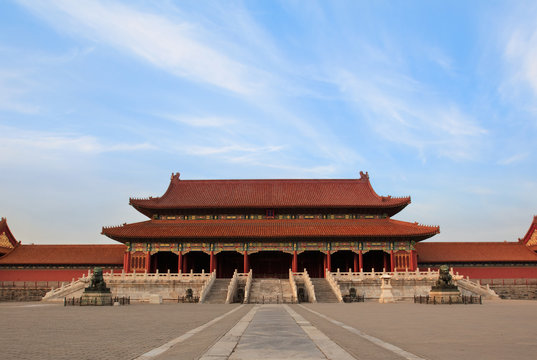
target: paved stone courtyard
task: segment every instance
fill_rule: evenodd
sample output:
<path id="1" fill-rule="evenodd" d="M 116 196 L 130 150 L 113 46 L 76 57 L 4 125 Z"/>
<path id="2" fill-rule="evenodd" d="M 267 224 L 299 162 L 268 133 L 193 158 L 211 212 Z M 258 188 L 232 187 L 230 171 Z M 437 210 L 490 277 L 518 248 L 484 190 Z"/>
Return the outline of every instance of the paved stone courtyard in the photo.
<path id="1" fill-rule="evenodd" d="M 136 304 L 118 307 L 66 307 L 54 304 L 28 303 L 0 303 L 0 316 L 3 322 L 0 339 L 1 359 L 262 359 L 282 358 L 307 359 L 534 359 L 537 353 L 537 341 L 535 337 L 537 326 L 537 301 L 493 301 L 480 305 L 422 305 L 405 302 L 384 305 L 373 302 L 346 304 L 266 305 L 177 304 L 149 305 Z"/>

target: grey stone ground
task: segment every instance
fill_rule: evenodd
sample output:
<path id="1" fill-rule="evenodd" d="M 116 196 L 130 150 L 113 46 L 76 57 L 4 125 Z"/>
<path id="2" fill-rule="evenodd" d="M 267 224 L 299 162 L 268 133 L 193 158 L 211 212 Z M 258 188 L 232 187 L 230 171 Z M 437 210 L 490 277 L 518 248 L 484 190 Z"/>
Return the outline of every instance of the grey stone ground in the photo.
<path id="1" fill-rule="evenodd" d="M 418 356 L 427 359 L 533 359 L 537 357 L 537 301 L 499 301 L 476 305 L 422 305 L 410 303 L 382 304 L 375 303 L 290 305 L 289 307 L 357 359 L 402 359 L 397 355 L 306 310 L 311 309 Z M 120 307 L 67 307 L 35 303 L 0 303 L 0 316 L 2 323 L 0 334 L 0 359 L 133 359 L 239 306 L 238 305 L 196 304 L 132 305 Z M 155 359 L 197 359 L 204 354 L 252 309 L 253 305 L 246 305 L 182 343 L 177 344 Z M 268 346 L 254 336 L 256 331 L 269 338 L 259 321 L 240 338 L 244 347 L 258 343 L 259 347 Z M 277 324 L 273 322 L 269 325 L 275 333 L 274 340 L 283 347 L 285 343 L 281 338 Z M 295 326 L 282 311 L 278 316 L 288 329 Z"/>

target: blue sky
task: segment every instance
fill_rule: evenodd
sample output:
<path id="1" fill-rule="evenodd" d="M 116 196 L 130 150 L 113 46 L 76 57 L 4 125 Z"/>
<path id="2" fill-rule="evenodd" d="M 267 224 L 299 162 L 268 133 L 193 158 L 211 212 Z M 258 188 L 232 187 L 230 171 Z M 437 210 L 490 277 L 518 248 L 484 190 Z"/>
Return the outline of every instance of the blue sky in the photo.
<path id="1" fill-rule="evenodd" d="M 0 215 L 6 217 L 15 236 L 24 243 L 105 243 L 111 241 L 99 234 L 102 226 L 146 219 L 128 205 L 128 197 L 162 196 L 172 172 L 180 172 L 183 179 L 282 178 L 358 178 L 361 170 L 369 172 L 373 187 L 381 195 L 412 196 L 412 203 L 395 218 L 442 227 L 435 241 L 512 241 L 524 235 L 537 209 L 537 117 L 537 7 L 534 2 L 512 1 L 329 1 L 159 1 L 53 1 L 23 0 L 0 2 Z"/>

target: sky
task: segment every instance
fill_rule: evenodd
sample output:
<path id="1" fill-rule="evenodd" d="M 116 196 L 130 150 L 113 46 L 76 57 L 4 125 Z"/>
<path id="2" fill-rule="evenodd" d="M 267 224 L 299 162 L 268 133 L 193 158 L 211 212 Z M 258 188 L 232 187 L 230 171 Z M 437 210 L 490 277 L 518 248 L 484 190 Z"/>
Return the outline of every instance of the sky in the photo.
<path id="1" fill-rule="evenodd" d="M 537 210 L 537 4 L 530 1 L 205 1 L 118 1 L 6 0 L 0 2 L 0 216 L 5 217 L 16 238 L 26 244 L 114 243 L 99 233 L 102 227 L 147 219 L 128 204 L 129 197 L 160 196 L 165 192 L 172 172 L 180 172 L 183 179 L 359 178 L 359 171 L 368 171 L 373 188 L 380 195 L 411 196 L 413 202 L 393 218 L 429 225 L 439 225 L 441 233 L 428 241 L 514 241 L 524 236 Z"/>

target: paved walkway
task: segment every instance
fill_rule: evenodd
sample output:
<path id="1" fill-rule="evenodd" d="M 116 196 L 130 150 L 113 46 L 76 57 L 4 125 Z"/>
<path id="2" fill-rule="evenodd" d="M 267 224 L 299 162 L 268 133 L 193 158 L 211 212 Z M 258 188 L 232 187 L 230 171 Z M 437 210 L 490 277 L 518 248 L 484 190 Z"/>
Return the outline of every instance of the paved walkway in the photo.
<path id="1" fill-rule="evenodd" d="M 201 357 L 201 360 L 212 360 L 281 359 L 310 360 L 331 359 L 354 359 L 353 357 L 314 327 L 301 316 L 285 305 L 266 305 L 262 306 L 256 306 L 233 328 Z"/>
<path id="2" fill-rule="evenodd" d="M 0 333 L 0 359 L 132 359 L 147 360 L 298 359 L 436 360 L 459 359 L 534 359 L 537 349 L 534 330 L 537 323 L 537 301 L 501 301 L 487 302 L 483 305 L 422 305 L 410 303 L 380 304 L 372 302 L 347 304 L 263 305 L 188 304 L 134 305 L 118 307 L 64 307 L 60 305 L 19 303 L 0 303 L 0 316 L 4 324 Z"/>

